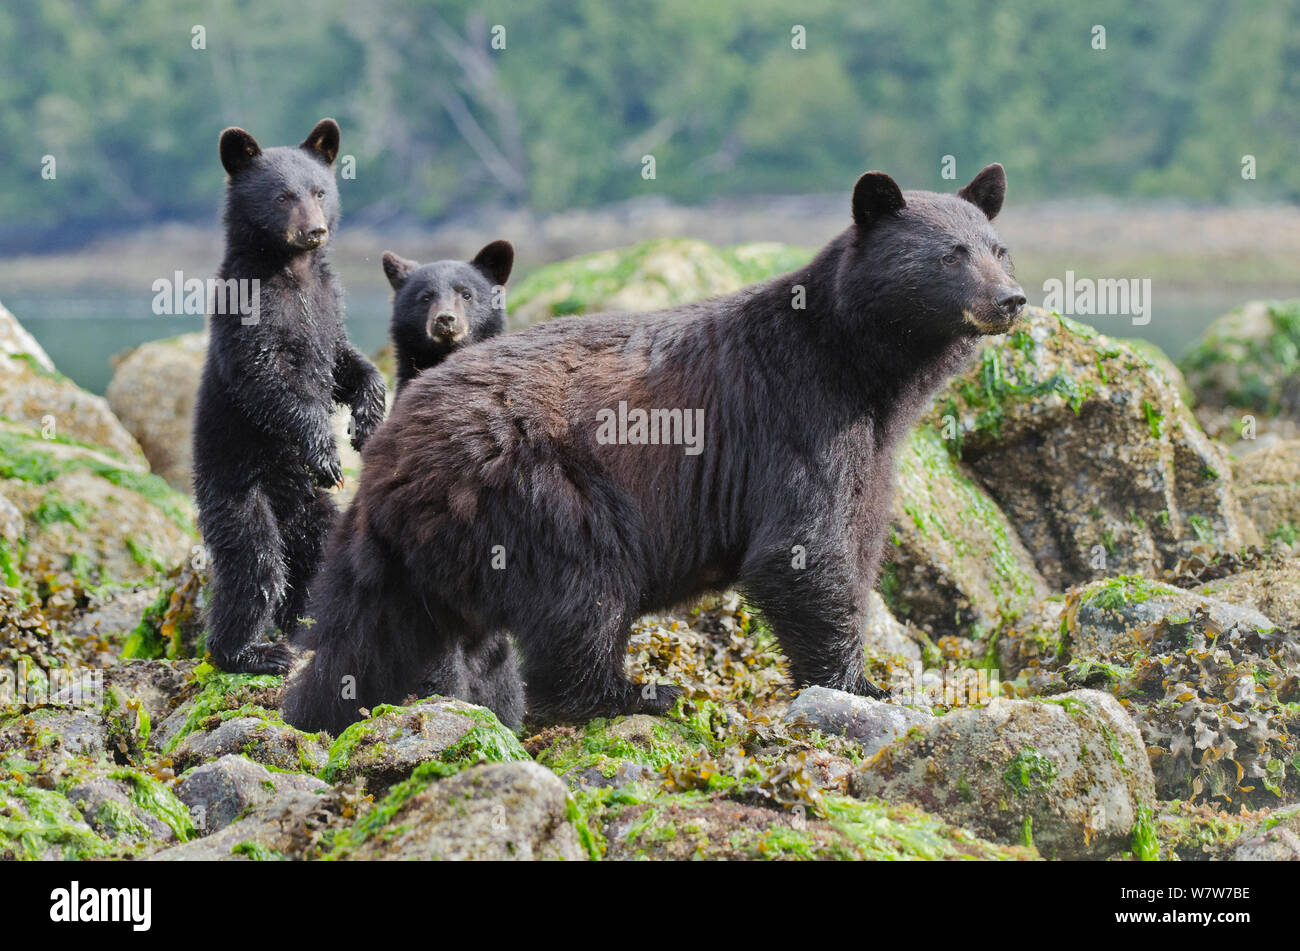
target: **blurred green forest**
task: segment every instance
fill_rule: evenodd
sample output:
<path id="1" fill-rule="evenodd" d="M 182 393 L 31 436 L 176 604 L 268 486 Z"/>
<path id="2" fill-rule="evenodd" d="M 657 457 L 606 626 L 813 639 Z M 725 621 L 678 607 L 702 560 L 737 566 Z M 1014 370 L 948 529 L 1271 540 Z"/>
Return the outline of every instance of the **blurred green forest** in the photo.
<path id="1" fill-rule="evenodd" d="M 720 195 L 842 191 L 865 168 L 886 168 L 911 187 L 951 187 L 940 178 L 942 156 L 954 155 L 961 180 L 992 159 L 1011 167 L 1018 197 L 1165 196 L 1228 202 L 1300 200 L 1300 0 L 1104 0 L 1092 4 L 921 0 L 784 4 L 761 0 L 642 0 L 636 4 L 580 0 L 381 2 L 216 0 L 202 4 L 169 0 L 9 0 L 0 10 L 0 243 L 10 251 L 77 242 L 100 232 L 169 220 L 212 220 L 223 181 L 215 144 L 221 127 L 242 124 L 265 145 L 299 141 L 319 117 L 333 114 L 343 126 L 343 153 L 356 157 L 356 179 L 343 182 L 345 207 L 352 220 L 434 222 L 486 203 L 526 206 L 542 212 L 652 195 L 692 204 Z M 1240 165 L 1244 154 L 1256 156 L 1258 179 L 1243 182 Z M 55 180 L 41 178 L 42 156 L 58 161 Z M 655 156 L 656 178 L 642 178 L 642 155 Z M 1093 49 L 1093 26 L 1106 27 L 1106 49 Z M 806 29 L 806 49 L 792 49 L 793 26 Z M 505 49 L 492 49 L 493 27 L 505 28 Z M 206 49 L 193 49 L 193 27 L 203 27 Z"/>

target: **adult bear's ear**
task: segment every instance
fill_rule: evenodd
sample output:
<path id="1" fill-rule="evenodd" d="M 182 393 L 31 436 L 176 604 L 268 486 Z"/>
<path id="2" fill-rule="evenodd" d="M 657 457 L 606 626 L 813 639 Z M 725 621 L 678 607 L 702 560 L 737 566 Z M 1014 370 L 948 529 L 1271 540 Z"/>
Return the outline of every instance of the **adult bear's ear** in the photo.
<path id="1" fill-rule="evenodd" d="M 261 154 L 260 148 L 249 132 L 237 127 L 229 127 L 222 132 L 219 141 L 219 150 L 222 163 L 228 174 L 232 177 L 249 166 L 256 157 Z"/>
<path id="2" fill-rule="evenodd" d="M 990 221 L 1001 211 L 1006 191 L 1006 176 L 1004 168 L 1000 163 L 993 163 L 983 169 L 964 187 L 957 192 L 958 196 L 972 203 L 982 210 Z"/>
<path id="3" fill-rule="evenodd" d="M 336 121 L 331 118 L 324 118 L 318 122 L 306 139 L 301 143 L 300 147 L 314 154 L 327 165 L 332 165 L 338 153 L 340 138 L 340 129 Z"/>
<path id="4" fill-rule="evenodd" d="M 896 214 L 905 207 L 905 202 L 901 191 L 895 181 L 884 172 L 870 171 L 861 176 L 855 186 L 852 202 L 852 209 L 854 221 L 860 230 L 865 230 L 875 224 L 879 219 Z"/>
<path id="5" fill-rule="evenodd" d="M 495 285 L 505 285 L 512 270 L 514 255 L 513 246 L 506 240 L 496 240 L 483 247 L 470 263 L 479 270 Z"/>
<path id="6" fill-rule="evenodd" d="M 417 262 L 403 258 L 390 251 L 385 251 L 382 256 L 382 266 L 392 288 L 397 292 L 405 283 L 410 271 L 419 266 Z"/>

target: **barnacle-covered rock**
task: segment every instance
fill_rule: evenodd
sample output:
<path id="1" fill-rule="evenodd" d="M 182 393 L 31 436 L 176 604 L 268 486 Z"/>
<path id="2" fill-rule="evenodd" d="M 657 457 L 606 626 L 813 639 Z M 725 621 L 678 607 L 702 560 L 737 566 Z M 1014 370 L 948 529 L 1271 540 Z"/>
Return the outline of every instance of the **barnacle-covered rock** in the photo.
<path id="1" fill-rule="evenodd" d="M 1107 690 L 1122 700 L 1143 735 L 1160 798 L 1275 805 L 1300 793 L 1300 776 L 1294 765 L 1300 716 L 1295 705 L 1300 699 L 1300 637 L 1251 606 L 1248 597 L 1229 604 L 1204 592 L 1251 588 L 1251 580 L 1216 580 L 1197 593 L 1134 577 L 1122 577 L 1071 589 L 1055 607 L 1055 621 L 1044 611 L 1038 629 L 1018 632 L 1007 641 L 1002 660 L 1020 673 L 1017 683 L 1024 692 L 1049 693 L 1082 685 Z M 1257 594 L 1256 603 L 1269 606 L 1280 604 Z"/>
<path id="2" fill-rule="evenodd" d="M 1245 513 L 1253 522 L 1260 536 L 1267 541 L 1300 550 L 1300 440 L 1284 440 L 1245 454 L 1234 460 L 1233 466 L 1237 496 Z"/>
<path id="3" fill-rule="evenodd" d="M 1035 700 L 995 699 L 983 708 L 958 708 L 882 748 L 855 773 L 850 788 L 855 796 L 910 802 L 976 834 L 1000 842 L 1034 844 L 1044 856 L 1062 858 L 1100 858 L 1138 847 L 1134 843 L 1147 835 L 1155 803 L 1154 784 L 1140 733 L 1116 699 L 1102 692 L 1083 690 Z"/>
<path id="4" fill-rule="evenodd" d="M 1119 573 L 1155 577 L 1195 547 L 1230 552 L 1255 541 L 1252 525 L 1240 515 L 1227 454 L 1204 435 L 1172 384 L 1144 355 L 1083 325 L 1036 308 L 1027 308 L 1022 324 L 1010 334 L 987 341 L 974 365 L 936 397 L 934 409 L 923 423 L 947 438 L 944 444 L 973 471 L 1011 521 L 1041 574 L 1056 588 Z"/>

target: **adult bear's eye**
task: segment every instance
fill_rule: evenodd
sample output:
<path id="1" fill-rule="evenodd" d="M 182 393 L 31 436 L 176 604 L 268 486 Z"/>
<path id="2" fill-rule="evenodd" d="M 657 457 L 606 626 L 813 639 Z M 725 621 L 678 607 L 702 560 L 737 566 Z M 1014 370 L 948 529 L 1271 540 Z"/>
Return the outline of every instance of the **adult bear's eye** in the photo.
<path id="1" fill-rule="evenodd" d="M 467 301 L 472 300 L 472 294 L 469 290 L 465 290 L 461 292 L 462 298 Z"/>
<path id="2" fill-rule="evenodd" d="M 324 189 L 319 189 L 319 188 L 315 190 L 314 195 L 318 200 L 324 198 L 326 193 Z"/>
<path id="3" fill-rule="evenodd" d="M 941 260 L 944 265 L 951 266 L 956 264 L 960 257 L 954 252 L 950 252 L 944 255 Z"/>

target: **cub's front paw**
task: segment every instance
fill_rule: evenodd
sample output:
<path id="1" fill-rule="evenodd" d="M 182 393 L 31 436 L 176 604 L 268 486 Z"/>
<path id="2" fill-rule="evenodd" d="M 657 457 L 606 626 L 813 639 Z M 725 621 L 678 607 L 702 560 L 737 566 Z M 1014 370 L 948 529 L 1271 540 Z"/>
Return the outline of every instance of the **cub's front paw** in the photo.
<path id="1" fill-rule="evenodd" d="M 281 675 L 288 673 L 294 658 L 294 652 L 288 645 L 280 643 L 260 643 L 247 646 L 228 657 L 212 655 L 212 660 L 223 670 L 228 673 L 267 674 Z"/>
<path id="2" fill-rule="evenodd" d="M 636 703 L 636 712 L 657 715 L 665 714 L 676 702 L 682 693 L 681 687 L 673 684 L 652 682 L 636 686 L 639 692 Z"/>
<path id="3" fill-rule="evenodd" d="M 351 438 L 351 445 L 356 451 L 361 451 L 369 437 L 378 427 L 382 423 L 384 416 L 382 399 L 377 409 L 373 407 L 364 407 L 354 410 L 352 415 Z"/>
<path id="4" fill-rule="evenodd" d="M 342 484 L 343 476 L 340 460 L 336 450 L 331 446 L 328 451 L 319 451 L 309 462 L 315 484 L 323 488 L 333 488 Z"/>

